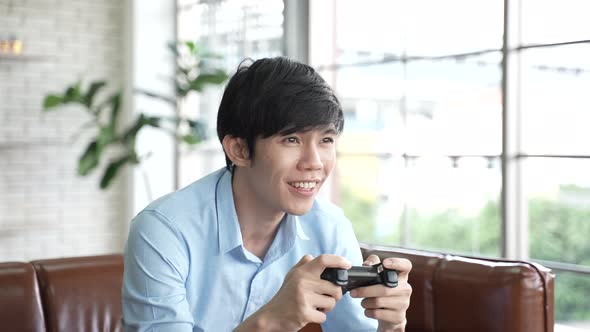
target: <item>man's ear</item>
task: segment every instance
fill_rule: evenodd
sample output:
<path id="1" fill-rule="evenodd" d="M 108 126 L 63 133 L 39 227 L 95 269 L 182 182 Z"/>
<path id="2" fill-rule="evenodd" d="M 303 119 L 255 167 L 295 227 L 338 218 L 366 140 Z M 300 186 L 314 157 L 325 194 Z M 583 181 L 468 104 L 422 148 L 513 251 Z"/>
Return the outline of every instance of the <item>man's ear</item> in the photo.
<path id="1" fill-rule="evenodd" d="M 222 145 L 225 152 L 228 157 L 232 162 L 235 166 L 249 167 L 251 162 L 249 156 L 249 151 L 246 142 L 243 138 L 238 138 L 230 135 L 226 135 L 222 141 Z"/>

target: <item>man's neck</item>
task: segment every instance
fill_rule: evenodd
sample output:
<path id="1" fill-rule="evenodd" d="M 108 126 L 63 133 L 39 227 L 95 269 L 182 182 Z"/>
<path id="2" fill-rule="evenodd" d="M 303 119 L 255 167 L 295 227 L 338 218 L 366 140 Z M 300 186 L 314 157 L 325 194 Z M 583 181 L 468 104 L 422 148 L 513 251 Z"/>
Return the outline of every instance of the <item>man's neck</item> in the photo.
<path id="1" fill-rule="evenodd" d="M 280 224 L 280 219 L 277 221 L 267 219 L 267 220 L 252 218 L 242 217 L 238 211 L 238 221 L 240 225 L 244 247 L 249 251 L 258 257 L 263 260 L 275 237 Z"/>
<path id="2" fill-rule="evenodd" d="M 249 191 L 247 186 L 242 180 L 238 174 L 234 174 L 232 182 L 232 189 L 234 198 L 234 202 L 244 245 L 248 250 L 262 260 L 265 256 L 273 241 L 280 225 L 280 223 L 285 214 L 282 212 L 271 211 L 260 203 L 255 196 Z"/>
<path id="3" fill-rule="evenodd" d="M 253 254 L 263 260 L 275 237 L 278 230 L 278 226 L 272 227 L 272 233 L 263 234 L 261 231 L 260 233 L 248 234 L 248 229 L 240 225 L 244 247 Z"/>

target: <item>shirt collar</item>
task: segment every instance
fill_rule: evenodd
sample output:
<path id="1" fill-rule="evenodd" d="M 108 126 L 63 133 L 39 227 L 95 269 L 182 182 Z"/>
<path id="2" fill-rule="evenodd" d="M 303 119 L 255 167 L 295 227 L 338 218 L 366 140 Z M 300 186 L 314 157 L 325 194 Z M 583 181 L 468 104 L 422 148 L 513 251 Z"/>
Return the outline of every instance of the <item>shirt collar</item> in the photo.
<path id="1" fill-rule="evenodd" d="M 219 179 L 216 186 L 216 212 L 218 228 L 219 250 L 223 253 L 227 252 L 243 244 L 242 237 L 235 208 L 232 187 L 232 175 L 230 171 L 225 170 Z"/>
<path id="2" fill-rule="evenodd" d="M 219 248 L 220 252 L 225 253 L 239 246 L 243 245 L 243 241 L 235 207 L 232 186 L 232 175 L 230 171 L 225 170 L 221 175 L 216 186 L 216 211 L 218 230 Z M 291 215 L 287 214 L 286 218 L 281 223 L 284 228 L 285 234 L 277 234 L 273 242 L 280 241 L 279 247 L 282 247 L 281 253 L 289 249 L 294 243 L 296 237 L 302 240 L 310 240 L 304 231 L 298 216 Z M 281 233 L 281 228 L 278 232 Z"/>
<path id="3" fill-rule="evenodd" d="M 295 232 L 298 238 L 302 240 L 310 240 L 310 239 L 306 234 L 303 229 L 303 228 L 299 219 L 299 217 L 292 215 L 287 215 L 292 218 L 291 224 L 293 224 L 295 229 Z"/>
<path id="4" fill-rule="evenodd" d="M 310 240 L 304 232 L 299 219 L 297 216 L 287 214 L 280 223 L 278 231 L 273 242 L 268 250 L 264 259 L 264 265 L 267 266 L 281 257 L 293 248 L 298 238 L 302 240 Z"/>

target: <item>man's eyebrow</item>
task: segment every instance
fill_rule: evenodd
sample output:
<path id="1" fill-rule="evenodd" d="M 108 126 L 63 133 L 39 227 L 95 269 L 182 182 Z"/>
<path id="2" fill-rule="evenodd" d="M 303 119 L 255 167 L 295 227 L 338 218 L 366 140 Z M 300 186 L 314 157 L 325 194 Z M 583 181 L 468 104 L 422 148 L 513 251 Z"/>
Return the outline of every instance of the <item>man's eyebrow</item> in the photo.
<path id="1" fill-rule="evenodd" d="M 333 135 L 337 134 L 337 131 L 332 127 L 328 127 L 330 128 L 326 128 L 322 133 L 323 134 L 335 134 Z"/>

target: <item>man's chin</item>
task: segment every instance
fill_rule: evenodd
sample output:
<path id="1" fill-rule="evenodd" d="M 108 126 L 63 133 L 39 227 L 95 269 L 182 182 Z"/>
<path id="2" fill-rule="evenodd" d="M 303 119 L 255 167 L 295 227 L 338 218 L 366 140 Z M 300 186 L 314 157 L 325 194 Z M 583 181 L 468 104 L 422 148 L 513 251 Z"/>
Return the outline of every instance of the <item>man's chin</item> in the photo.
<path id="1" fill-rule="evenodd" d="M 290 208 L 287 212 L 287 213 L 292 215 L 299 216 L 303 215 L 309 212 L 313 206 L 313 203 L 310 204 L 305 206 L 299 206 Z"/>

